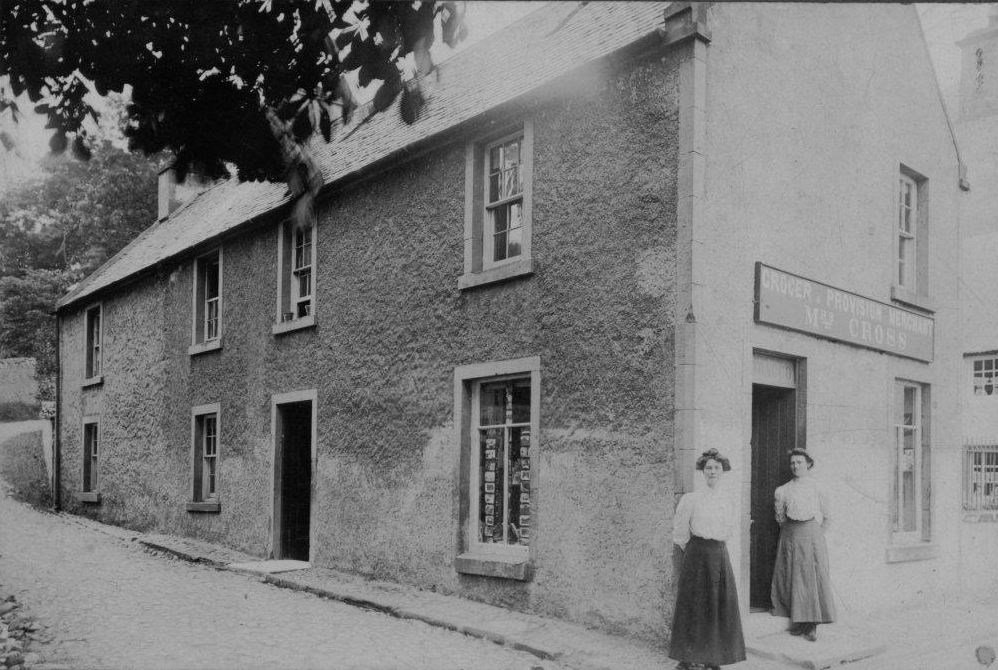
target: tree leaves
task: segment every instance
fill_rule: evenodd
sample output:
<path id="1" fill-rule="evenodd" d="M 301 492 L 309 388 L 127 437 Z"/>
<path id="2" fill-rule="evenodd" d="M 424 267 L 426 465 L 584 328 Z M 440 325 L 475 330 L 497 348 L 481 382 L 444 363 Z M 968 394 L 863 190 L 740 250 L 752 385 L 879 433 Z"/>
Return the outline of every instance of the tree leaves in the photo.
<path id="1" fill-rule="evenodd" d="M 294 0 L 220 0 L 181 3 L 162 0 L 68 3 L 61 0 L 4 0 L 0 5 L 0 76 L 7 75 L 14 98 L 26 91 L 53 130 L 52 149 L 62 153 L 70 146 L 75 156 L 85 157 L 89 150 L 83 120 L 95 114 L 83 76 L 100 96 L 132 86 L 126 133 L 131 147 L 149 154 L 169 149 L 184 171 L 189 160 L 214 176 L 224 174 L 226 164 L 233 164 L 243 179 L 281 179 L 291 158 L 267 118 L 271 112 L 291 125 L 287 130 L 302 149 L 315 131 L 328 139 L 336 131 L 329 109 L 340 104 L 340 122 L 349 121 L 355 102 L 343 75 L 356 70 L 363 86 L 381 80 L 373 105 L 379 112 L 389 107 L 403 89 L 400 68 L 411 53 L 420 75 L 433 70 L 429 54 L 436 20 L 440 20 L 444 40 L 450 45 L 463 36 L 463 8 L 459 2 L 375 2 L 355 7 L 352 0 L 305 2 Z M 415 97 L 407 94 L 400 103 L 403 118 L 414 119 Z"/>

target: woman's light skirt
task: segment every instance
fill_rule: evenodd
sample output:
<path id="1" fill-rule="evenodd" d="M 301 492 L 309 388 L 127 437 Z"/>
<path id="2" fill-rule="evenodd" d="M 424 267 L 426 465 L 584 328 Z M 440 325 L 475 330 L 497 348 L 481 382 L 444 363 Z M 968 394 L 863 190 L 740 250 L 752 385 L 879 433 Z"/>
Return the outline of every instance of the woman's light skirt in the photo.
<path id="1" fill-rule="evenodd" d="M 792 623 L 805 622 L 830 623 L 837 617 L 829 574 L 829 563 L 824 531 L 814 519 L 807 521 L 787 521 L 782 526 L 778 546 L 771 591 L 773 614 L 777 616 L 789 617 Z"/>
<path id="2" fill-rule="evenodd" d="M 735 582 L 725 543 L 693 536 L 685 549 L 680 575 L 676 605 L 673 620 L 669 656 L 675 660 L 713 665 L 731 664 L 745 660 L 745 649 Z"/>

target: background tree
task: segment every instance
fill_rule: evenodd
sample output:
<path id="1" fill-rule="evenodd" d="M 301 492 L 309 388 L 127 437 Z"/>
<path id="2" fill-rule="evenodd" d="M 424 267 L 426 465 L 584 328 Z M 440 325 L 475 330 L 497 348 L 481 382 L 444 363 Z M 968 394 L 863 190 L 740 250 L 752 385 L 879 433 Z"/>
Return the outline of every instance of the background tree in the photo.
<path id="1" fill-rule="evenodd" d="M 65 270 L 31 269 L 19 277 L 9 276 L 0 278 L 0 351 L 3 357 L 32 357 L 36 359 L 40 395 L 42 400 L 54 400 L 54 382 L 57 360 L 55 320 L 52 311 L 59 298 L 65 293 L 68 286 L 78 279 L 80 274 L 78 270 Z"/>
<path id="2" fill-rule="evenodd" d="M 46 400 L 54 398 L 54 378 L 56 360 L 54 311 L 58 300 L 76 283 L 124 246 L 156 220 L 157 173 L 162 161 L 153 161 L 115 146 L 110 136 L 103 134 L 89 161 L 72 160 L 66 156 L 51 156 L 42 163 L 42 176 L 24 183 L 6 193 L 0 203 L 0 357 L 24 356 L 36 358 L 41 397 Z"/>

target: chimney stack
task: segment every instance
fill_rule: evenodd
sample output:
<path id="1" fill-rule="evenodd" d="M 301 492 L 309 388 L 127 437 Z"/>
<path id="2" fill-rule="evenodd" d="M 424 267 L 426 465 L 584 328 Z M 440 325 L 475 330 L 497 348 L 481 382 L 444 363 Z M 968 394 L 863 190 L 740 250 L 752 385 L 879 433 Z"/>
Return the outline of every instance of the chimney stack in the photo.
<path id="1" fill-rule="evenodd" d="M 162 221 L 167 218 L 178 208 L 212 185 L 212 181 L 203 177 L 201 173 L 193 168 L 189 169 L 185 180 L 181 183 L 177 182 L 175 169 L 172 164 L 160 171 L 158 185 L 158 220 Z"/>

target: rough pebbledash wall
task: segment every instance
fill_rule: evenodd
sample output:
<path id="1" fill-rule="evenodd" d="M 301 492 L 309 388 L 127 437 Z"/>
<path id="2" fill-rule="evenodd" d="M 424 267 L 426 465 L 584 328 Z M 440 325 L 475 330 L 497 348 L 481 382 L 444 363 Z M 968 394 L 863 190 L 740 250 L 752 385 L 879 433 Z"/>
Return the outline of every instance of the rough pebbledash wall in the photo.
<path id="1" fill-rule="evenodd" d="M 660 637 L 671 613 L 673 340 L 671 292 L 675 268 L 677 70 L 673 56 L 584 69 L 522 104 L 507 120 L 531 119 L 534 125 L 533 276 L 462 292 L 465 168 L 465 145 L 460 138 L 323 201 L 317 234 L 316 328 L 275 336 L 277 222 L 223 241 L 223 349 L 191 357 L 191 259 L 105 297 L 105 377 L 101 387 L 81 390 L 82 310 L 63 320 L 63 495 L 80 486 L 81 410 L 102 414 L 101 504 L 74 507 L 108 521 L 209 539 L 264 557 L 269 549 L 273 461 L 270 397 L 276 393 L 317 388 L 318 433 L 312 492 L 313 560 L 318 563 L 647 637 Z M 459 445 L 454 425 L 453 368 L 461 365 L 539 355 L 541 362 L 540 434 L 534 458 L 534 577 L 528 583 L 458 575 L 452 566 L 458 547 Z M 191 406 L 220 402 L 219 478 L 220 514 L 186 513 L 191 487 Z"/>

